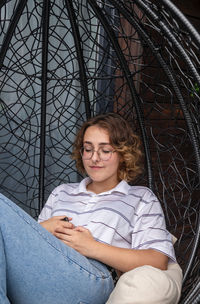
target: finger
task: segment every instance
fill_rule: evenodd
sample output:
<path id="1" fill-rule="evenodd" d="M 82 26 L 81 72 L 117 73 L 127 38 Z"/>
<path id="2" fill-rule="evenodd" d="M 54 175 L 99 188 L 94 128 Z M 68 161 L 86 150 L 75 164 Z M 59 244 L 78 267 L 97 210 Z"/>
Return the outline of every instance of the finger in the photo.
<path id="1" fill-rule="evenodd" d="M 68 222 L 72 220 L 72 218 L 70 217 L 65 216 L 60 219 L 63 221 L 64 221 Z"/>
<path id="2" fill-rule="evenodd" d="M 63 221 L 61 226 L 59 227 L 63 227 L 65 229 L 74 229 L 74 227 L 75 227 L 73 223 L 69 222 L 67 222 Z"/>
<path id="3" fill-rule="evenodd" d="M 65 217 L 60 220 L 63 221 L 68 222 L 72 220 L 72 218 L 70 217 L 65 216 Z"/>
<path id="4" fill-rule="evenodd" d="M 70 242 L 71 236 L 66 234 L 55 232 L 55 234 L 54 235 L 59 239 L 63 241 Z"/>
<path id="5" fill-rule="evenodd" d="M 67 216 L 65 215 L 61 215 L 59 216 L 53 216 L 52 218 L 59 220 L 61 220 Z M 69 217 L 67 218 L 71 220 L 73 218 Z"/>
<path id="6" fill-rule="evenodd" d="M 73 235 L 73 230 L 69 227 L 65 228 L 67 227 L 64 227 L 60 226 L 62 227 L 58 227 L 55 229 L 55 233 L 58 233 L 66 235 Z"/>
<path id="7" fill-rule="evenodd" d="M 76 231 L 84 232 L 89 230 L 87 229 L 86 228 L 81 226 L 80 226 L 75 227 L 73 230 Z"/>

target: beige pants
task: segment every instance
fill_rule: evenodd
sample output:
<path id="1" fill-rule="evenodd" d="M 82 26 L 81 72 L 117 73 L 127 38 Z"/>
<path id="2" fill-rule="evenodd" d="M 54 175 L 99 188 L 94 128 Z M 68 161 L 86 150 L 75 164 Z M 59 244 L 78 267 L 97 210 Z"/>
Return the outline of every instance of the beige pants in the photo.
<path id="1" fill-rule="evenodd" d="M 106 304 L 177 304 L 179 300 L 181 292 L 182 278 L 182 271 L 179 265 L 175 263 L 170 263 L 167 270 L 163 271 L 153 267 L 149 266 L 145 266 L 139 267 L 123 274 L 118 281 L 116 286 L 110 296 Z"/>

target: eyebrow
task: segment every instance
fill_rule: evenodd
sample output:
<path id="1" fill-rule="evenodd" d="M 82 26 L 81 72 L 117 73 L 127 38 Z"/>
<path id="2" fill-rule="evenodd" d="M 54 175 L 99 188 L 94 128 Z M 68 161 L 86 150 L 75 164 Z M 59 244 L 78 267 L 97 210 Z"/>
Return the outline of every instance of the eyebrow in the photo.
<path id="1" fill-rule="evenodd" d="M 110 145 L 112 144 L 105 142 L 101 142 L 103 143 L 99 143 L 99 145 Z M 93 145 L 92 142 L 88 141 L 86 141 L 82 142 L 88 144 Z"/>

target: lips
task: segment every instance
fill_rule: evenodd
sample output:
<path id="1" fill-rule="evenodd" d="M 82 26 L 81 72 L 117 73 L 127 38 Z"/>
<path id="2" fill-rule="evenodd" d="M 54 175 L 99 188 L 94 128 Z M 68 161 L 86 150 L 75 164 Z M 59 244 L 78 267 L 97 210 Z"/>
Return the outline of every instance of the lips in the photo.
<path id="1" fill-rule="evenodd" d="M 103 167 L 94 166 L 90 166 L 91 169 L 102 169 Z"/>
<path id="2" fill-rule="evenodd" d="M 95 170 L 96 168 L 96 170 L 101 169 L 104 167 L 94 166 L 90 166 L 90 168 Z"/>

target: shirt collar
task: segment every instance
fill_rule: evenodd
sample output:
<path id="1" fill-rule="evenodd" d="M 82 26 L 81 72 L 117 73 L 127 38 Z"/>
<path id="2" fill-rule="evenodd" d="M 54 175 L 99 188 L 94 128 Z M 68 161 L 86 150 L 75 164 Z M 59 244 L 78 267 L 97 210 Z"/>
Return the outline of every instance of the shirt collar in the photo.
<path id="1" fill-rule="evenodd" d="M 115 192 L 119 192 L 124 194 L 127 195 L 128 195 L 129 190 L 130 186 L 125 180 L 122 180 L 116 187 L 110 190 L 99 194 L 100 195 L 111 194 Z M 93 193 L 89 191 L 88 191 L 86 187 L 91 180 L 88 176 L 81 181 L 75 191 L 77 194 L 82 193 Z"/>
<path id="2" fill-rule="evenodd" d="M 86 186 L 87 188 L 87 186 L 90 182 L 90 178 L 88 177 L 84 178 L 79 184 L 79 185 L 78 189 L 77 189 L 79 193 L 84 192 L 84 193 L 89 191 L 87 190 Z"/>

